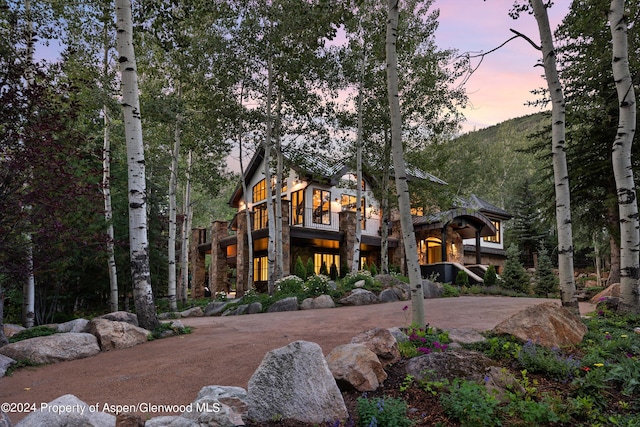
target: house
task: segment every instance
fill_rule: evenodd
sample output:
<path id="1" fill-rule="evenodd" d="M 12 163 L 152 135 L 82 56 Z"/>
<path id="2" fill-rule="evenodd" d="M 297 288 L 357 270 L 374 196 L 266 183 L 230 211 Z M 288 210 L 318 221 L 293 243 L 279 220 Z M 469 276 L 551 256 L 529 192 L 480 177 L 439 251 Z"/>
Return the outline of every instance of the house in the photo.
<path id="1" fill-rule="evenodd" d="M 291 166 L 283 175 L 281 192 L 283 263 L 284 274 L 289 275 L 298 256 L 305 262 L 311 257 L 317 273 L 323 263 L 329 270 L 333 264 L 339 271 L 351 267 L 356 241 L 356 184 L 362 188 L 362 216 L 359 266 L 380 265 L 382 240 L 381 235 L 382 211 L 373 190 L 376 180 L 366 175 L 360 184 L 350 169 L 344 165 L 331 166 L 319 158 L 307 158 Z M 203 288 L 206 282 L 211 282 L 213 292 L 225 291 L 230 288 L 229 270 L 235 270 L 236 292 L 241 295 L 252 287 L 264 292 L 267 283 L 268 217 L 266 203 L 268 197 L 275 197 L 274 186 L 267 183 L 264 174 L 264 151 L 259 150 L 246 169 L 244 179 L 248 194 L 244 194 L 239 184 L 228 203 L 238 211 L 231 221 L 213 221 L 210 240 L 206 229 L 195 230 L 192 242 L 192 293 L 194 297 L 203 296 Z M 501 222 L 509 218 L 509 214 L 474 196 L 471 200 L 448 211 L 425 215 L 419 208 L 414 210 L 413 223 L 424 278 L 430 275 L 429 266 L 442 266 L 439 280 L 451 281 L 452 265 L 459 269 L 465 264 L 488 264 L 501 265 L 504 255 Z M 388 236 L 388 250 L 389 264 L 404 272 L 405 259 L 398 213 L 391 212 Z M 444 181 L 422 171 L 410 170 L 411 179 L 427 180 L 438 185 L 447 185 Z M 253 259 L 249 259 L 246 210 L 250 210 L 252 229 Z M 253 269 L 254 284 L 247 283 L 248 270 Z M 207 273 L 205 270 L 205 254 L 212 254 Z"/>

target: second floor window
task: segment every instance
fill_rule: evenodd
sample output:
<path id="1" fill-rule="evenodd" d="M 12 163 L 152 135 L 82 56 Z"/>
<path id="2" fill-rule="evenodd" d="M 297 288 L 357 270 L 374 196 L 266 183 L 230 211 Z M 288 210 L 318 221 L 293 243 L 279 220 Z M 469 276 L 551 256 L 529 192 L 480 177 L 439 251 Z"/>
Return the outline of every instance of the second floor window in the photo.
<path id="1" fill-rule="evenodd" d="M 291 223 L 294 225 L 304 225 L 304 190 L 299 190 L 291 193 L 291 212 L 292 210 Z"/>
<path id="2" fill-rule="evenodd" d="M 349 211 L 356 212 L 356 207 L 357 205 L 356 200 L 356 196 L 345 194 L 341 194 L 341 205 L 342 211 Z M 365 199 L 364 196 L 361 200 L 361 225 L 362 229 L 366 228 L 366 218 Z"/>
<path id="3" fill-rule="evenodd" d="M 254 206 L 253 226 L 253 230 L 258 230 L 266 228 L 268 225 L 268 212 L 266 204 L 262 204 L 260 205 Z"/>
<path id="4" fill-rule="evenodd" d="M 313 189 L 313 222 L 318 224 L 331 225 L 331 212 L 330 205 L 331 195 L 330 191 L 318 189 Z"/>
<path id="5" fill-rule="evenodd" d="M 496 229 L 496 234 L 492 236 L 484 237 L 483 240 L 487 242 L 496 243 L 500 243 L 500 221 L 491 221 L 494 226 Z"/>
<path id="6" fill-rule="evenodd" d="M 252 200 L 254 204 L 255 203 L 256 203 L 265 199 L 266 199 L 266 184 L 265 179 L 264 179 L 259 182 L 253 186 Z"/>

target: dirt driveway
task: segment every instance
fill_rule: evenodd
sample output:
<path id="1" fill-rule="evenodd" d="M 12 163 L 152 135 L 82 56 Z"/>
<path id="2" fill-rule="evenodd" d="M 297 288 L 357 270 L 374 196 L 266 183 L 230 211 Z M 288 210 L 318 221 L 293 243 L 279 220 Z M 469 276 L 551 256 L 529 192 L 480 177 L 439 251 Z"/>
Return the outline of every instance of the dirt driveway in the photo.
<path id="1" fill-rule="evenodd" d="M 376 327 L 408 326 L 411 320 L 409 310 L 403 310 L 407 301 L 366 306 L 224 317 L 184 318 L 183 323 L 195 328 L 192 334 L 149 342 L 132 348 L 101 353 L 93 357 L 44 366 L 24 368 L 7 377 L 0 378 L 0 402 L 33 403 L 39 405 L 65 394 L 72 394 L 88 404 L 131 405 L 137 404 L 178 405 L 193 402 L 199 390 L 205 385 L 232 385 L 246 388 L 249 379 L 267 352 L 297 340 L 305 340 L 318 343 L 326 354 L 338 345 L 347 343 L 359 332 Z M 545 301 L 540 299 L 479 296 L 424 300 L 427 323 L 438 328 L 469 328 L 481 331 L 490 330 L 501 321 L 528 306 L 539 304 Z M 15 423 L 26 414 L 11 413 L 10 418 Z M 581 303 L 581 312 L 592 311 L 593 306 Z M 148 413 L 149 418 L 161 413 Z"/>

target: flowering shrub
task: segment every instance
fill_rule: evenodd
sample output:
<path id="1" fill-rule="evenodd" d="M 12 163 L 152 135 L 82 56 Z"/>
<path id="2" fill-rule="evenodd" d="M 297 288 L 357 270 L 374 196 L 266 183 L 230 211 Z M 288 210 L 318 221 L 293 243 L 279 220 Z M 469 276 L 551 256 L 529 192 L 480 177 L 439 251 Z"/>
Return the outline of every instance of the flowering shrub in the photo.
<path id="1" fill-rule="evenodd" d="M 345 288 L 350 289 L 359 281 L 364 280 L 365 282 L 365 288 L 372 288 L 374 285 L 374 280 L 372 274 L 367 270 L 361 270 L 357 272 L 351 272 L 346 275 L 342 283 Z"/>
<path id="2" fill-rule="evenodd" d="M 299 277 L 295 275 L 291 275 L 280 279 L 275 282 L 275 291 L 279 293 L 286 294 L 295 294 L 303 292 L 304 280 Z"/>
<path id="3" fill-rule="evenodd" d="M 449 341 L 448 332 L 444 331 L 439 331 L 434 328 L 429 327 L 423 328 L 413 326 L 402 330 L 408 337 L 408 341 L 399 344 L 399 349 L 403 357 L 414 357 L 421 354 L 429 354 L 433 352 L 443 352 L 447 350 Z"/>
<path id="4" fill-rule="evenodd" d="M 311 277 L 304 285 L 304 292 L 310 296 L 318 296 L 329 293 L 330 289 L 329 283 L 330 279 L 328 276 L 320 274 Z"/>

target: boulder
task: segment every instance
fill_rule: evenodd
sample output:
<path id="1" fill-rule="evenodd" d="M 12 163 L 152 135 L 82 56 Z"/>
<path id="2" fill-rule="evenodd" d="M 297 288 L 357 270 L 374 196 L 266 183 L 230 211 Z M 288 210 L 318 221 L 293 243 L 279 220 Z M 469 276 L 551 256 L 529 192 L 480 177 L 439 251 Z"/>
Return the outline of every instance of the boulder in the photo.
<path id="1" fill-rule="evenodd" d="M 399 300 L 405 301 L 410 300 L 411 296 L 411 294 L 410 285 L 399 280 L 397 282 L 392 288 L 394 292 L 398 297 Z"/>
<path id="2" fill-rule="evenodd" d="M 514 393 L 520 396 L 524 396 L 527 392 L 517 379 L 505 368 L 495 366 L 491 366 L 487 371 L 484 380 L 485 386 L 488 392 L 502 403 L 509 403 L 510 399 L 508 393 Z"/>
<path id="3" fill-rule="evenodd" d="M 353 306 L 368 305 L 377 303 L 378 299 L 376 295 L 372 292 L 364 289 L 356 288 L 351 291 L 348 295 L 339 300 L 340 303 L 344 305 Z"/>
<path id="4" fill-rule="evenodd" d="M 403 332 L 401 328 L 397 327 L 393 327 L 388 329 L 391 334 L 393 335 L 396 340 L 397 343 L 405 341 L 409 341 L 409 337 Z"/>
<path id="5" fill-rule="evenodd" d="M 227 301 L 215 301 L 210 303 L 205 307 L 204 311 L 204 315 L 207 316 L 213 316 L 221 314 L 225 309 L 225 307 L 230 303 Z"/>
<path id="6" fill-rule="evenodd" d="M 326 357 L 327 365 L 341 389 L 355 389 L 359 391 L 375 391 L 387 377 L 387 375 L 377 356 L 363 344 L 354 344 L 352 343 L 339 346 L 333 349 Z"/>
<path id="7" fill-rule="evenodd" d="M 140 414 L 126 413 L 118 413 L 116 416 L 116 422 L 115 427 L 145 427 L 145 421 Z"/>
<path id="8" fill-rule="evenodd" d="M 58 333 L 81 332 L 86 332 L 86 330 L 89 320 L 80 318 L 79 319 L 75 319 L 67 322 L 56 325 L 56 329 Z"/>
<path id="9" fill-rule="evenodd" d="M 30 413 L 15 425 L 15 427 L 31 427 L 54 426 L 79 427 L 91 426 L 96 427 L 113 427 L 116 422 L 116 417 L 110 414 L 93 410 L 84 402 L 80 400 L 74 395 L 69 394 L 59 397 L 45 405 L 41 403 L 36 411 Z"/>
<path id="10" fill-rule="evenodd" d="M 163 320 L 176 319 L 181 317 L 180 312 L 165 312 L 158 314 L 158 320 Z"/>
<path id="11" fill-rule="evenodd" d="M 246 311 L 246 314 L 254 314 L 261 313 L 263 308 L 261 303 L 259 302 L 254 302 L 250 304 L 249 304 Z"/>
<path id="12" fill-rule="evenodd" d="M 353 286 L 356 288 L 363 288 L 366 284 L 365 280 L 360 280 L 356 282 L 355 282 Z"/>
<path id="13" fill-rule="evenodd" d="M 161 322 L 164 324 L 168 324 L 170 327 L 170 329 L 165 329 L 160 333 L 160 337 L 163 338 L 179 335 L 184 332 L 185 326 L 180 320 L 174 319 L 173 320 L 165 321 Z"/>
<path id="14" fill-rule="evenodd" d="M 456 378 L 460 378 L 475 381 L 483 381 L 486 371 L 492 366 L 497 366 L 496 362 L 478 352 L 462 350 L 449 350 L 444 352 L 434 352 L 409 359 L 406 365 L 406 373 L 413 376 L 417 380 L 421 380 L 426 379 L 430 381 L 447 380 L 451 382 Z"/>
<path id="15" fill-rule="evenodd" d="M 4 411 L 0 410 L 0 427 L 12 427 L 13 425 L 10 420 L 9 417 Z"/>
<path id="16" fill-rule="evenodd" d="M 180 417 L 194 422 L 194 426 L 205 426 L 230 427 L 243 426 L 244 422 L 240 414 L 236 413 L 232 408 L 222 403 L 217 399 L 211 396 L 205 396 L 198 399 L 188 406 L 188 410 L 182 413 Z M 174 426 L 173 423 L 168 425 Z"/>
<path id="17" fill-rule="evenodd" d="M 89 333 L 64 333 L 32 338 L 13 343 L 0 347 L 0 353 L 15 360 L 27 360 L 32 363 L 39 364 L 43 364 L 52 363 L 83 358 L 98 354 L 100 350 L 96 337 Z"/>
<path id="18" fill-rule="evenodd" d="M 248 415 L 247 392 L 244 388 L 231 386 L 226 386 L 212 385 L 203 387 L 199 392 L 197 396 L 197 400 L 207 397 L 215 399 L 232 409 L 235 413 L 239 415 L 242 420 L 246 420 Z"/>
<path id="19" fill-rule="evenodd" d="M 590 301 L 593 305 L 603 301 L 608 298 L 619 298 L 620 294 L 620 283 L 616 283 L 609 286 L 608 287 L 592 297 Z"/>
<path id="20" fill-rule="evenodd" d="M 0 377 L 3 377 L 10 366 L 16 363 L 16 361 L 10 357 L 0 354 Z"/>
<path id="21" fill-rule="evenodd" d="M 26 329 L 26 328 L 20 325 L 14 324 L 4 324 L 3 327 L 4 333 L 7 339 L 18 333 Z"/>
<path id="22" fill-rule="evenodd" d="M 423 295 L 425 299 L 439 298 L 444 295 L 444 288 L 442 284 L 437 282 L 433 282 L 425 279 L 426 280 L 422 280 Z"/>
<path id="23" fill-rule="evenodd" d="M 365 331 L 352 338 L 351 343 L 358 343 L 364 345 L 377 356 L 384 367 L 390 364 L 395 363 L 401 359 L 401 358 L 396 339 L 389 330 L 380 327 Z"/>
<path id="24" fill-rule="evenodd" d="M 100 318 L 110 320 L 112 321 L 125 322 L 135 326 L 139 326 L 138 319 L 135 314 L 124 311 L 118 311 L 116 312 L 108 313 L 104 315 L 97 317 Z"/>
<path id="25" fill-rule="evenodd" d="M 486 338 L 476 330 L 470 329 L 453 328 L 448 330 L 448 334 L 449 338 L 452 342 L 456 342 L 462 344 L 469 344 L 478 343 L 486 341 Z"/>
<path id="26" fill-rule="evenodd" d="M 500 334 L 509 334 L 525 342 L 530 341 L 549 348 L 571 346 L 580 343 L 588 328 L 579 318 L 554 302 L 546 302 L 522 310 L 494 327 L 493 332 Z"/>
<path id="27" fill-rule="evenodd" d="M 381 291 L 378 297 L 379 301 L 382 303 L 392 302 L 399 301 L 399 298 L 397 294 L 394 290 L 395 289 L 388 288 Z"/>
<path id="28" fill-rule="evenodd" d="M 89 332 L 96 336 L 103 352 L 104 351 L 128 348 L 146 342 L 148 336 L 151 332 L 143 328 L 138 327 L 126 322 L 114 321 L 98 318 L 93 318 L 89 324 L 88 328 Z"/>
<path id="29" fill-rule="evenodd" d="M 277 301 L 270 306 L 267 310 L 267 312 L 278 312 L 291 311 L 295 311 L 299 309 L 298 302 L 296 297 L 288 297 Z"/>
<path id="30" fill-rule="evenodd" d="M 306 298 L 302 303 L 300 307 L 302 310 L 313 309 L 334 308 L 335 304 L 332 298 L 328 295 L 321 295 L 314 298 Z"/>
<path id="31" fill-rule="evenodd" d="M 180 312 L 180 316 L 184 318 L 193 317 L 203 317 L 204 313 L 201 307 L 197 306 Z"/>
<path id="32" fill-rule="evenodd" d="M 343 398 L 324 357 L 320 346 L 314 343 L 303 341 L 295 341 L 286 346 L 268 352 L 248 382 L 249 419 L 259 422 L 271 420 L 275 417 L 309 423 L 319 423 L 332 422 L 348 418 L 348 413 Z"/>

